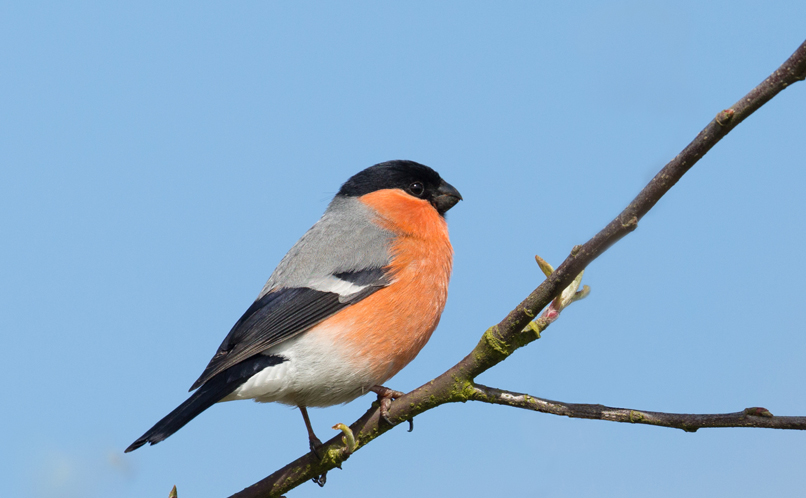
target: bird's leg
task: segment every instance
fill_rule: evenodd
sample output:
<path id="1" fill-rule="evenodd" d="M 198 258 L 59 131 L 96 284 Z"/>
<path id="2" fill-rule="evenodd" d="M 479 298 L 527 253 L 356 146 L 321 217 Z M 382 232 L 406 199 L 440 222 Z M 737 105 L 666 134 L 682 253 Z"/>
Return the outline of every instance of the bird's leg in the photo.
<path id="1" fill-rule="evenodd" d="M 313 430 L 307 411 L 306 407 L 302 406 L 298 406 L 304 420 L 308 434 L 310 450 L 317 458 L 321 459 L 322 457 L 318 450 L 322 445 L 321 441 L 317 438 Z"/>
<path id="2" fill-rule="evenodd" d="M 376 385 L 370 389 L 377 394 L 379 403 L 380 417 L 390 425 L 394 425 L 390 419 L 388 412 L 391 406 L 391 401 L 403 396 L 404 393 L 387 388 L 387 387 Z"/>

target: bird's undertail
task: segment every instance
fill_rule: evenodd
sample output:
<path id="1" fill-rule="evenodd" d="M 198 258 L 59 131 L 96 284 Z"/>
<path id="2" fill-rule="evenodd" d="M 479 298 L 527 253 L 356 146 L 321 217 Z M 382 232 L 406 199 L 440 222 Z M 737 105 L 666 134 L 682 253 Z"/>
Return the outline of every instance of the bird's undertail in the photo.
<path id="1" fill-rule="evenodd" d="M 125 452 L 130 452 L 148 443 L 155 444 L 169 437 L 205 410 L 231 393 L 253 375 L 268 367 L 284 362 L 285 358 L 273 355 L 262 355 L 258 354 L 220 373 L 206 382 L 184 402 L 157 423 L 127 448 Z"/>

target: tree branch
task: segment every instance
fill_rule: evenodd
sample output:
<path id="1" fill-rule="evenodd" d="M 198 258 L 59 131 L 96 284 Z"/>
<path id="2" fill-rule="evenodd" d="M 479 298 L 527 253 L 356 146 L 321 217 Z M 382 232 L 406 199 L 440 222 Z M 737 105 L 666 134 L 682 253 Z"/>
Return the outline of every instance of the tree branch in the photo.
<path id="1" fill-rule="evenodd" d="M 806 430 L 806 417 L 788 416 L 773 416 L 766 408 L 756 407 L 748 408 L 740 412 L 723 414 L 678 414 L 609 407 L 598 404 L 583 404 L 567 403 L 543 399 L 526 394 L 516 393 L 476 384 L 470 399 L 474 401 L 503 405 L 573 418 L 603 420 L 615 422 L 643 424 L 681 429 L 687 432 L 695 432 L 701 428 L 730 427 L 745 427 L 800 430 Z"/>
<path id="2" fill-rule="evenodd" d="M 625 209 L 601 231 L 583 245 L 574 247 L 569 257 L 536 289 L 498 324 L 487 330 L 473 351 L 456 365 L 435 379 L 396 400 L 389 409 L 389 419 L 397 424 L 442 404 L 472 400 L 483 400 L 485 389 L 472 383 L 478 375 L 504 360 L 517 349 L 537 339 L 552 320 L 545 317 L 532 321 L 540 311 L 565 289 L 594 260 L 615 243 L 637 227 L 638 222 L 683 175 L 721 139 L 752 113 L 788 86 L 806 78 L 806 41 L 788 60 L 759 85 L 728 109 L 721 111 L 695 138 L 687 147 L 663 168 Z M 340 435 L 326 442 L 320 450 L 324 456 L 321 460 L 309 453 L 253 485 L 236 494 L 231 498 L 256 498 L 278 496 L 306 481 L 325 475 L 328 470 L 341 465 L 351 454 Z M 613 420 L 626 416 L 628 421 L 676 427 L 673 417 L 695 417 L 684 422 L 688 428 L 724 426 L 763 426 L 748 424 L 748 420 L 765 419 L 767 423 L 795 419 L 799 417 L 766 417 L 764 409 L 754 414 L 698 415 L 673 415 L 604 408 L 597 405 L 569 405 L 540 400 L 560 411 L 567 410 L 560 415 L 577 416 L 588 412 L 590 418 Z M 376 402 L 364 415 L 349 427 L 355 436 L 355 451 L 394 427 L 379 419 Z M 733 420 L 734 425 L 713 425 L 722 420 Z M 492 402 L 504 398 L 492 396 L 485 401 Z M 709 416 L 712 425 L 698 425 L 696 421 L 706 423 Z M 651 422 L 663 420 L 664 415 L 669 424 Z M 598 409 L 602 416 L 595 416 Z"/>

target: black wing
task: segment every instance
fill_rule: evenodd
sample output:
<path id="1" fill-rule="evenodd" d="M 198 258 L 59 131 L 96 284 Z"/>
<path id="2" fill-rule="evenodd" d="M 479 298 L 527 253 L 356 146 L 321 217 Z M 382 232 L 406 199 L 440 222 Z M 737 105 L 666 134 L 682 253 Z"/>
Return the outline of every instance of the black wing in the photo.
<path id="1" fill-rule="evenodd" d="M 344 308 L 361 300 L 383 287 L 389 284 L 388 274 L 382 269 L 368 269 L 355 272 L 340 273 L 337 278 L 361 285 L 367 285 L 365 289 L 345 299 L 337 293 L 321 291 L 303 287 L 291 288 L 281 288 L 271 291 L 254 302 L 232 328 L 199 378 L 189 390 L 194 390 L 222 371 L 295 336 L 308 330 Z"/>

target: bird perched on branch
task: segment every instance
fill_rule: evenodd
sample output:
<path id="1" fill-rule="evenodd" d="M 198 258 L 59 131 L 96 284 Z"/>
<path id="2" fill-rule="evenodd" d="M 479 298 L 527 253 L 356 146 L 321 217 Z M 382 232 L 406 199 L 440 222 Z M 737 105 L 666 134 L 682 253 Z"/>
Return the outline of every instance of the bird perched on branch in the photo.
<path id="1" fill-rule="evenodd" d="M 295 244 L 279 264 L 256 299 L 230 331 L 199 378 L 191 387 L 192 395 L 127 448 L 126 452 L 164 440 L 216 402 L 246 399 L 298 406 L 304 418 L 312 451 L 321 444 L 312 430 L 306 407 L 321 407 L 348 402 L 372 390 L 380 397 L 381 414 L 386 420 L 390 400 L 400 394 L 381 385 L 404 367 L 419 353 L 437 326 L 446 301 L 453 255 L 444 214 L 462 198 L 458 191 L 429 167 L 410 161 L 389 161 L 365 169 L 345 182 L 319 221 Z"/>

